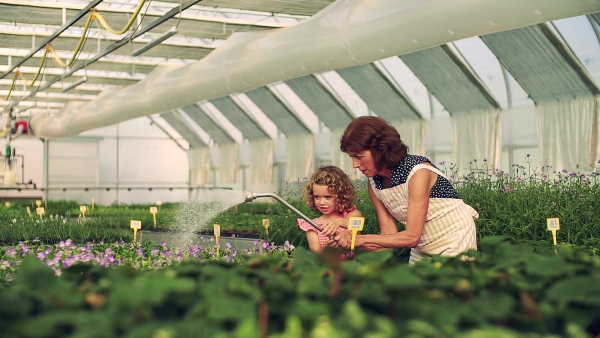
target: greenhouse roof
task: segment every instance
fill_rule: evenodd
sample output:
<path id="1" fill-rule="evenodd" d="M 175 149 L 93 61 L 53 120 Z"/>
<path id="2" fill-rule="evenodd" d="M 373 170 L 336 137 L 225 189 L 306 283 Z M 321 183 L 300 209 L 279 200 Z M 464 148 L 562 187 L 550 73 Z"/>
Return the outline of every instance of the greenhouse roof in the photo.
<path id="1" fill-rule="evenodd" d="M 220 77 L 229 88 L 250 88 L 180 106 L 174 104 L 153 115 L 153 119 L 163 119 L 193 147 L 202 147 L 212 143 L 228 143 L 318 131 L 322 128 L 340 129 L 356 116 L 374 114 L 392 121 L 428 119 L 435 115 L 504 108 L 515 104 L 517 98 L 511 95 L 509 81 L 513 78 L 527 95 L 523 100 L 533 102 L 600 93 L 600 24 L 600 4 L 597 11 L 504 31 L 472 37 L 456 37 L 453 41 L 348 67 L 336 67 L 295 78 L 265 74 L 264 85 L 253 86 L 234 79 L 237 74 L 201 74 L 209 80 Z M 191 67 L 200 60 L 210 63 L 216 50 L 223 45 L 224 53 L 235 48 L 235 42 L 251 39 L 259 35 L 295 26 L 322 14 L 334 0 L 294 1 L 265 0 L 243 1 L 224 0 L 166 1 L 113 0 L 26 1 L 0 0 L 0 80 L 1 110 L 14 109 L 14 113 L 24 118 L 34 114 L 56 114 L 64 110 L 71 101 L 95 102 L 100 96 L 156 78 L 173 69 Z M 90 20 L 91 8 L 95 8 L 101 19 Z M 145 95 L 152 99 L 154 89 L 146 84 Z M 166 37 L 160 44 L 152 46 L 152 41 Z M 167 84 L 177 89 L 177 82 Z M 242 57 L 235 63 L 245 63 Z M 249 61 L 246 68 L 255 66 Z"/>

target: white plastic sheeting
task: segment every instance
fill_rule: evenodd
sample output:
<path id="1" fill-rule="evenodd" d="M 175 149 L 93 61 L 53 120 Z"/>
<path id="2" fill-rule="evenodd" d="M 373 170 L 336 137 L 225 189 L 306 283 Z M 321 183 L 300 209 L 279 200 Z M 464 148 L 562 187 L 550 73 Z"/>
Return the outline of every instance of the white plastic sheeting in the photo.
<path id="1" fill-rule="evenodd" d="M 315 139 L 314 135 L 310 134 L 295 134 L 293 135 L 286 136 L 286 164 L 285 179 L 289 181 L 305 180 L 313 172 L 315 164 Z"/>
<path id="2" fill-rule="evenodd" d="M 600 113 L 600 96 L 591 96 L 558 101 L 544 101 L 535 106 L 535 110 L 538 140 L 542 165 L 551 165 L 554 171 L 566 170 L 573 171 L 587 171 L 595 168 L 598 145 L 598 133 Z"/>
<path id="3" fill-rule="evenodd" d="M 426 122 L 423 120 L 408 120 L 404 121 L 393 121 L 389 123 L 396 128 L 400 135 L 403 143 L 409 147 L 409 153 L 411 154 L 424 156 L 425 154 L 426 126 Z"/>
<path id="4" fill-rule="evenodd" d="M 260 32 L 235 33 L 221 46 L 204 58 L 192 64 L 152 74 L 138 83 L 103 95 L 77 108 L 66 108 L 59 113 L 34 115 L 30 120 L 32 130 L 37 136 L 46 138 L 71 136 L 86 130 L 113 124 L 134 118 L 161 112 L 229 94 L 242 92 L 271 83 L 314 73 L 368 63 L 391 56 L 427 48 L 463 38 L 492 33 L 562 18 L 597 12 L 600 8 L 599 0 L 478 0 L 339 0 L 306 21 L 291 27 Z"/>
<path id="5" fill-rule="evenodd" d="M 250 163 L 249 167 L 250 171 L 250 178 L 249 183 L 252 184 L 273 183 L 273 169 L 274 143 L 273 139 L 267 138 L 256 140 L 250 141 Z"/>
<path id="6" fill-rule="evenodd" d="M 451 115 L 452 129 L 452 157 L 459 174 L 464 174 L 475 168 L 482 169 L 490 169 L 501 168 L 502 144 L 502 137 L 500 117 L 500 110 L 493 109 L 474 112 L 455 114 Z"/>

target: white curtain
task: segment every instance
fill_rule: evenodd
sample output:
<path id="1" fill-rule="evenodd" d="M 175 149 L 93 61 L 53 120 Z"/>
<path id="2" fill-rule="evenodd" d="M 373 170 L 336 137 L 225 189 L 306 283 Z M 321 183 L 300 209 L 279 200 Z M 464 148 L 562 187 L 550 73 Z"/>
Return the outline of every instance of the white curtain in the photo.
<path id="1" fill-rule="evenodd" d="M 424 120 L 408 120 L 406 121 L 393 121 L 389 123 L 399 132 L 403 143 L 409 147 L 409 153 L 412 154 L 425 156 L 426 123 Z"/>
<path id="2" fill-rule="evenodd" d="M 314 134 L 295 134 L 286 136 L 286 167 L 285 180 L 295 180 L 299 179 L 303 180 L 311 175 L 314 169 Z"/>
<path id="3" fill-rule="evenodd" d="M 340 140 L 343 133 L 345 129 L 336 129 L 331 131 L 331 148 L 332 164 L 340 168 L 353 179 L 357 179 L 357 170 L 353 168 L 352 161 L 348 154 L 345 153 L 340 150 Z"/>
<path id="4" fill-rule="evenodd" d="M 539 102 L 535 107 L 536 123 L 541 163 L 545 165 L 551 165 L 555 170 L 586 171 L 593 169 L 598 156 L 598 121 L 600 113 L 600 97 L 591 96 L 567 100 Z"/>
<path id="5" fill-rule="evenodd" d="M 210 149 L 207 147 L 201 147 L 197 148 L 193 148 L 189 151 L 191 151 L 192 164 L 191 162 L 192 172 L 192 185 L 198 186 L 205 185 L 211 183 L 210 174 Z"/>
<path id="6" fill-rule="evenodd" d="M 489 169 L 501 168 L 501 158 L 502 150 L 500 110 L 487 110 L 489 111 L 468 112 L 451 115 L 452 127 L 452 157 L 459 174 L 464 174 L 469 172 L 472 166 L 481 169 L 484 165 Z"/>
<path id="7" fill-rule="evenodd" d="M 235 184 L 237 180 L 238 164 L 238 153 L 239 145 L 236 143 L 228 143 L 224 144 L 218 144 L 219 160 L 218 166 L 219 180 L 218 184 Z"/>
<path id="8" fill-rule="evenodd" d="M 250 141 L 250 184 L 272 183 L 273 177 L 273 163 L 274 143 L 273 139 L 268 138 Z"/>

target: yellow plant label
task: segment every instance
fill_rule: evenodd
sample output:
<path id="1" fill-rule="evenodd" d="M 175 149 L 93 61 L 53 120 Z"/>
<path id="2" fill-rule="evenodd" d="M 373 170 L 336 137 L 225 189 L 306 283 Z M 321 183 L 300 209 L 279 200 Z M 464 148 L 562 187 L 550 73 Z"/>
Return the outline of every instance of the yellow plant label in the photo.
<path id="1" fill-rule="evenodd" d="M 130 223 L 130 228 L 133 229 L 141 229 L 141 221 L 139 220 L 131 220 Z"/>
<path id="2" fill-rule="evenodd" d="M 547 228 L 549 231 L 553 231 L 560 230 L 559 219 L 560 218 L 548 218 L 547 221 Z"/>
<path id="3" fill-rule="evenodd" d="M 81 205 L 80 208 L 80 212 L 84 214 L 87 212 L 87 206 L 85 205 Z"/>
<path id="4" fill-rule="evenodd" d="M 270 225 L 270 219 L 262 219 L 262 223 L 265 228 L 268 229 Z"/>
<path id="5" fill-rule="evenodd" d="M 44 207 L 39 207 L 37 208 L 36 209 L 36 214 L 41 215 L 45 214 L 45 210 Z"/>
<path id="6" fill-rule="evenodd" d="M 157 206 L 161 206 L 162 205 L 162 201 L 158 200 L 156 203 Z"/>
<path id="7" fill-rule="evenodd" d="M 348 225 L 348 229 L 350 230 L 357 231 L 361 231 L 363 230 L 364 222 L 364 217 L 349 217 Z"/>
<path id="8" fill-rule="evenodd" d="M 220 237 L 220 225 L 218 224 L 214 224 L 213 226 L 214 232 L 214 236 L 218 237 L 219 235 Z"/>
<path id="9" fill-rule="evenodd" d="M 11 204 L 8 200 L 7 202 L 6 200 L 5 205 L 8 209 L 9 208 Z"/>
<path id="10" fill-rule="evenodd" d="M 158 212 L 158 208 L 154 206 L 152 207 L 150 207 L 150 213 L 154 214 Z"/>
<path id="11" fill-rule="evenodd" d="M 40 200 L 36 200 L 36 202 L 35 202 L 37 207 L 40 207 L 42 203 L 42 201 Z"/>

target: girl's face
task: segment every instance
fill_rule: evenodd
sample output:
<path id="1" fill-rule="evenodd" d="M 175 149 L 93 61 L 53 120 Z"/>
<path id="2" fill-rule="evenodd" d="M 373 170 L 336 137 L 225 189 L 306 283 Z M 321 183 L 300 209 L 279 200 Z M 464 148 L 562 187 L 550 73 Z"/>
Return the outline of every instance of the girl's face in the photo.
<path id="1" fill-rule="evenodd" d="M 380 172 L 376 167 L 375 163 L 370 150 L 365 150 L 355 153 L 347 153 L 352 158 L 353 168 L 359 169 L 364 175 L 370 178 L 375 176 L 379 174 Z"/>
<path id="2" fill-rule="evenodd" d="M 313 187 L 314 203 L 318 210 L 325 216 L 337 213 L 336 206 L 336 196 L 329 192 L 328 187 L 325 185 L 314 184 Z"/>

